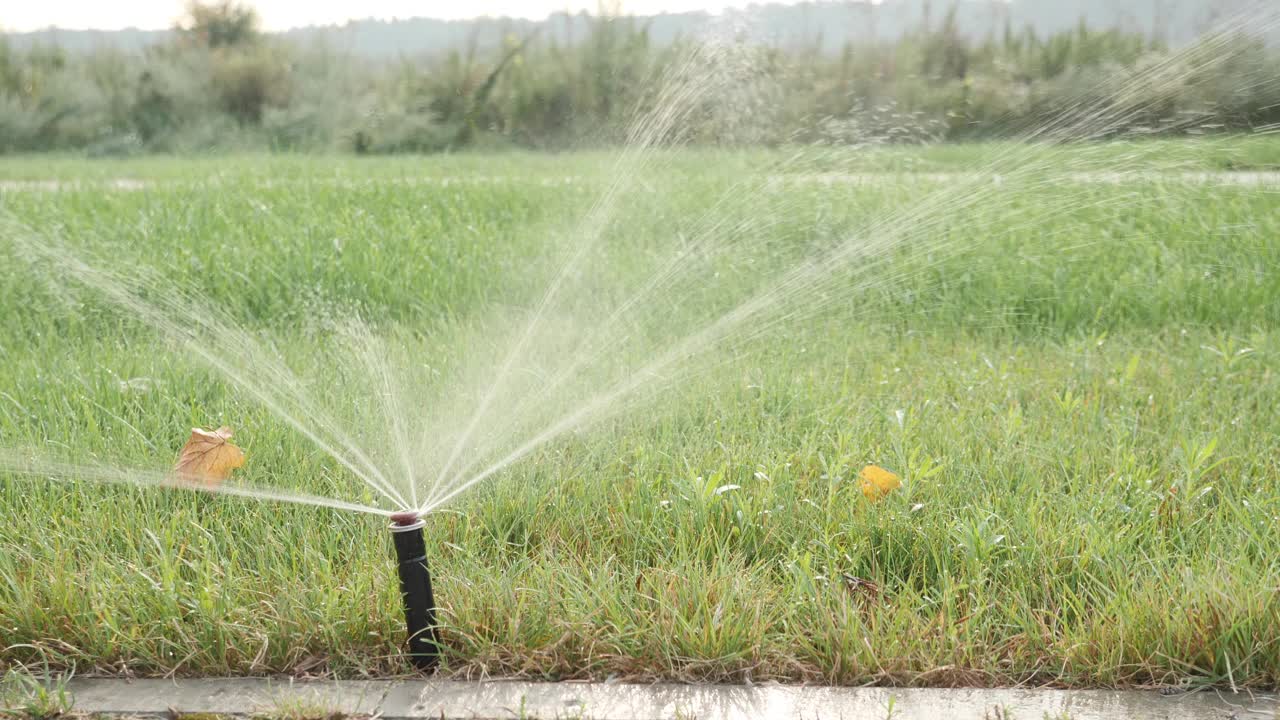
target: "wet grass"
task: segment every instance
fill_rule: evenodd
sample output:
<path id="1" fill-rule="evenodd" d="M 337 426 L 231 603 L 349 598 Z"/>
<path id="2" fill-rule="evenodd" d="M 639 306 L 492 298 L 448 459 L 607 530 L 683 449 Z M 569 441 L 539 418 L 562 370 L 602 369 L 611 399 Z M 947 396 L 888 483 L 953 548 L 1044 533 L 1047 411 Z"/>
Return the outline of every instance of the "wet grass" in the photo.
<path id="1" fill-rule="evenodd" d="M 449 674 L 917 684 L 1200 685 L 1274 687 L 1280 674 L 1280 375 L 1280 198 L 1273 187 L 1223 187 L 1142 180 L 1124 185 L 1008 186 L 991 202 L 929 220 L 926 232 L 830 286 L 840 301 L 726 350 L 695 382 L 550 444 L 429 520 Z M 490 181 L 439 186 L 386 182 L 435 161 L 306 159 L 202 160 L 190 169 L 164 159 L 108 164 L 67 159 L 50 174 L 168 180 L 142 189 L 4 190 L 0 202 L 25 223 L 106 256 L 116 267 L 153 266 L 172 287 L 195 287 L 246 326 L 279 342 L 294 366 L 343 399 L 344 377 L 327 363 L 325 318 L 357 310 L 383 330 L 420 342 L 424 364 L 446 370 L 468 360 L 450 341 L 480 308 L 529 302 L 557 265 L 547 239 L 588 207 L 598 187 L 543 181 L 566 174 L 601 173 L 599 156 L 470 156 L 439 161 Z M 381 520 L 307 507 L 0 475 L 0 661 L 106 673 L 389 675 L 407 673 L 389 542 Z M 233 425 L 251 460 L 245 477 L 277 486 L 335 493 L 353 482 L 303 438 L 135 320 L 88 295 L 51 287 L 0 241 L 0 447 L 36 447 L 69 457 L 165 468 L 192 426 Z M 689 293 L 653 302 L 654 321 L 694 329 L 726 298 L 745 298 L 760 280 L 751 263 L 800 259 L 875 213 L 908 213 L 932 187 L 905 176 L 869 185 L 787 184 L 770 196 L 770 222 L 743 230 L 748 251 L 716 266 L 717 283 L 688 283 Z M 651 252 L 734 181 L 735 168 L 758 167 L 767 157 L 686 157 L 626 200 L 590 272 L 593 293 L 624 293 L 651 269 Z M 900 470 L 906 487 L 870 504 L 851 479 L 865 462 Z M 928 150 L 912 166 L 950 153 L 970 168 L 992 148 Z M 40 178 L 31 160 L 6 174 Z"/>

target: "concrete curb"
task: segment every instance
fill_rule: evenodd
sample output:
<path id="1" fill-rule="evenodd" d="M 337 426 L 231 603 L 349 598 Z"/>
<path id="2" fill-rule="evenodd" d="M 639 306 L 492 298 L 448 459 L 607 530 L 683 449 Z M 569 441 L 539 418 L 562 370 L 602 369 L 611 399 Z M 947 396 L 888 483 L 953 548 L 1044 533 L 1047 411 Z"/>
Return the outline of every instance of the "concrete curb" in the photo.
<path id="1" fill-rule="evenodd" d="M 145 716 L 197 713 L 315 717 L 329 713 L 378 716 L 385 720 L 553 718 L 594 718 L 600 720 L 636 720 L 786 718 L 817 720 L 932 720 L 936 718 L 972 718 L 976 720 L 1242 720 L 1280 717 L 1280 704 L 1272 697 L 1205 692 L 1168 697 L 1146 691 L 923 689 L 803 687 L 773 685 L 739 686 L 597 683 L 541 683 L 510 681 L 466 682 L 438 680 L 305 682 L 265 679 L 124 680 L 75 678 L 68 684 L 77 711 L 91 714 Z"/>

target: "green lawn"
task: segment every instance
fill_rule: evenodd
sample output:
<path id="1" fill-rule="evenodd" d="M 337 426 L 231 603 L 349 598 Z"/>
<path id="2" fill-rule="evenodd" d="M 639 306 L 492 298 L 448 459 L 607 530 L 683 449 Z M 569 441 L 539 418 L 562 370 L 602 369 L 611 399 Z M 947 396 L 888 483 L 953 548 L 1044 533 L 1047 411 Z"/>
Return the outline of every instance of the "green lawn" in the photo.
<path id="1" fill-rule="evenodd" d="M 1065 172 L 1269 167 L 1280 143 L 1255 140 L 1021 149 L 1008 145 L 834 153 L 667 151 L 616 171 L 612 155 L 476 155 L 406 159 L 259 157 L 106 161 L 19 158 L 0 166 L 0 180 L 137 178 L 141 189 L 90 182 L 57 190 L 0 185 L 0 386 L 0 455 L 166 471 L 192 426 L 232 425 L 250 460 L 236 478 L 249 485 L 377 505 L 377 493 L 261 401 L 273 397 L 311 433 L 348 439 L 405 490 L 424 491 L 446 466 L 462 481 L 496 470 L 427 519 L 449 674 L 806 681 L 837 683 L 1277 686 L 1280 669 L 1280 195 L 1274 186 L 1199 185 L 1145 174 L 1118 184 L 1073 181 Z M 34 477 L 0 471 L 0 663 L 148 675 L 327 673 L 348 677 L 405 673 L 401 618 L 385 520 L 375 515 L 69 477 Z M 855 475 L 868 462 L 900 471 L 905 487 L 874 504 L 860 494 Z M 557 277 L 561 284 L 500 384 L 490 384 Z M 69 252 L 117 275 L 77 284 Z M 941 178 L 897 172 L 981 169 L 1003 177 Z M 810 172 L 887 173 L 855 182 L 823 182 Z M 211 368 L 209 359 L 245 379 L 239 386 Z"/>

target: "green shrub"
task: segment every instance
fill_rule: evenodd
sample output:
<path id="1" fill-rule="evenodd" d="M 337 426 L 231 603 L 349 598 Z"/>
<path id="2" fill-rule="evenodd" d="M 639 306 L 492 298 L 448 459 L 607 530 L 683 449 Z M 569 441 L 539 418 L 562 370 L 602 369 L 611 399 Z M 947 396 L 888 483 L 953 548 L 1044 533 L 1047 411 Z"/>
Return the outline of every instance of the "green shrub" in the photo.
<path id="1" fill-rule="evenodd" d="M 300 47 L 262 37 L 254 13 L 234 3 L 192 4 L 173 42 L 130 54 L 108 49 L 75 56 L 47 46 L 18 51 L 0 42 L 0 152 L 82 149 L 99 154 L 229 148 L 269 148 L 292 151 L 345 149 L 359 153 L 434 152 L 475 144 L 552 148 L 622 143 L 639 111 L 656 103 L 664 83 L 681 73 L 696 45 L 686 40 L 658 48 L 638 21 L 609 17 L 593 19 L 585 36 L 569 46 L 548 38 L 511 36 L 496 52 L 452 52 L 440 57 L 373 62 L 322 46 Z M 835 56 L 815 46 L 784 51 L 717 37 L 694 65 L 699 95 L 671 133 L 695 144 L 772 145 L 799 142 L 858 145 L 1006 137 L 1033 130 L 1084 105 L 1127 106 L 1125 124 L 1095 129 L 1097 137 L 1128 134 L 1173 134 L 1247 130 L 1280 123 L 1279 51 L 1246 36 L 1225 43 L 1173 50 L 1130 33 L 1079 28 L 1045 38 L 1011 29 L 979 43 L 965 38 L 950 15 L 936 29 L 921 29 L 895 42 L 875 41 L 848 46 Z M 1165 66 L 1178 82 L 1125 83 L 1134 73 Z"/>

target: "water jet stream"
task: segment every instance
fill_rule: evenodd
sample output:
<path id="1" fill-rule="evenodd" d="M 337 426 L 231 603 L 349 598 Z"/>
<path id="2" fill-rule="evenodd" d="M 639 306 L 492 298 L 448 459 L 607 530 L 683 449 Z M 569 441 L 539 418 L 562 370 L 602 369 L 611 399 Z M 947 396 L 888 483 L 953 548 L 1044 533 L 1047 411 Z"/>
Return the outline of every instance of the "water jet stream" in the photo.
<path id="1" fill-rule="evenodd" d="M 649 385 L 667 369 L 711 348 L 746 322 L 808 292 L 812 296 L 815 284 L 831 274 L 833 269 L 880 257 L 933 222 L 939 222 L 950 212 L 988 200 L 993 191 L 990 186 L 975 188 L 963 182 L 927 197 L 907 215 L 883 219 L 858 236 L 865 242 L 846 241 L 835 252 L 806 261 L 787 273 L 774 286 L 720 317 L 705 329 L 683 339 L 658 358 L 631 373 L 631 379 L 595 395 L 582 406 L 565 415 L 485 469 L 467 479 L 457 478 L 447 484 L 454 487 L 442 495 L 430 494 L 421 511 L 429 513 L 554 438 L 598 418 L 608 406 Z M 1059 141 L 1107 136 L 1141 112 L 1144 106 L 1125 105 L 1139 89 L 1172 87 L 1186 75 L 1176 71 L 1179 54 L 1124 81 L 1115 95 L 1089 105 L 1081 106 L 1032 133 L 1030 139 Z M 988 163 L 989 171 L 1007 168 L 998 175 L 1005 181 L 1034 185 L 1025 179 L 1046 168 L 1020 164 L 1018 154 L 1007 151 Z M 1210 53 L 1228 43 L 1245 20 L 1236 19 L 1194 52 Z M 782 319 L 792 319 L 815 309 L 814 305 L 793 310 Z M 1279 13 L 1258 25 L 1264 29 L 1275 26 Z M 654 289 L 652 283 L 641 290 L 642 294 Z M 622 306 L 633 306 L 635 298 Z"/>

